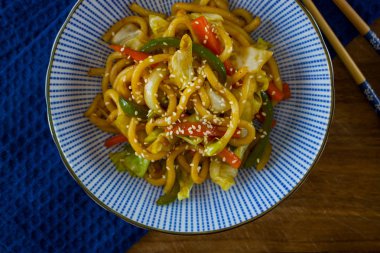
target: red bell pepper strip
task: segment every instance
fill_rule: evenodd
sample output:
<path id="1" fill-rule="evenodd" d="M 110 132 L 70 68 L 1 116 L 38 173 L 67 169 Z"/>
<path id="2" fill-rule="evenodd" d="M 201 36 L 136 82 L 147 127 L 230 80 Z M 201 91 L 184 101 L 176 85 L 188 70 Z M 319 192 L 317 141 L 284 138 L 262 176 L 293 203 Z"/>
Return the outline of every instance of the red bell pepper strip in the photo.
<path id="1" fill-rule="evenodd" d="M 236 169 L 238 169 L 240 166 L 242 161 L 241 160 L 237 155 L 228 149 L 226 148 L 225 147 L 222 151 L 217 154 L 221 159 L 222 157 L 222 161 L 227 163 L 232 167 Z"/>
<path id="2" fill-rule="evenodd" d="M 225 127 L 221 127 L 212 125 L 208 125 L 203 123 L 195 122 L 181 122 L 183 123 L 178 123 L 165 129 L 166 132 L 173 132 L 174 135 L 192 136 L 197 137 L 202 137 L 206 136 L 213 137 L 220 137 L 224 136 L 227 130 L 227 128 Z M 241 131 L 242 130 L 238 129 L 234 132 L 233 138 L 240 138 L 241 136 Z"/>
<path id="3" fill-rule="evenodd" d="M 113 146 L 121 143 L 128 142 L 128 140 L 124 135 L 120 134 L 116 135 L 112 137 L 111 137 L 105 141 L 104 145 L 108 148 L 112 147 Z"/>
<path id="4" fill-rule="evenodd" d="M 285 83 L 283 83 L 283 89 L 284 99 L 289 99 L 291 97 L 291 93 L 290 89 L 289 84 Z"/>
<path id="5" fill-rule="evenodd" d="M 232 76 L 235 72 L 235 70 L 232 64 L 232 62 L 227 59 L 224 63 L 224 64 L 226 71 L 227 75 Z"/>
<path id="6" fill-rule="evenodd" d="M 278 102 L 284 99 L 284 95 L 282 91 L 277 88 L 273 81 L 272 80 L 269 84 L 267 91 L 266 91 L 269 96 L 271 97 L 272 101 L 276 101 Z"/>
<path id="7" fill-rule="evenodd" d="M 123 54 L 123 55 L 130 56 L 133 60 L 140 61 L 145 59 L 149 57 L 151 55 L 146 53 L 137 51 L 129 48 L 118 45 L 110 45 L 110 48 L 114 49 L 114 50 Z"/>
<path id="8" fill-rule="evenodd" d="M 209 49 L 215 54 L 218 55 L 223 51 L 221 47 L 221 45 L 218 39 L 214 33 L 213 34 L 212 29 L 207 20 L 204 16 L 200 16 L 192 21 L 191 25 L 195 33 L 200 41 L 200 43 Z"/>
<path id="9" fill-rule="evenodd" d="M 192 21 L 191 24 L 194 31 L 201 43 L 202 44 L 209 49 L 215 54 L 218 55 L 222 53 L 223 49 L 221 44 L 215 33 L 213 32 L 211 27 L 209 23 L 205 17 L 204 16 L 200 16 Z M 224 63 L 227 75 L 231 76 L 235 71 L 233 67 L 231 62 L 227 59 Z"/>

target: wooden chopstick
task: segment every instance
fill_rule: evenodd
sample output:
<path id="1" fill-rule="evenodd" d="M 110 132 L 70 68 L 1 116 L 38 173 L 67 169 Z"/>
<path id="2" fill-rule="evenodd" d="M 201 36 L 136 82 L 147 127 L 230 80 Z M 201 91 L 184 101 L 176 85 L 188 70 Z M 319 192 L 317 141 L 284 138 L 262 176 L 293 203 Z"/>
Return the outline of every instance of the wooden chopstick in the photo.
<path id="1" fill-rule="evenodd" d="M 332 46 L 344 64 L 351 74 L 356 83 L 364 94 L 369 102 L 375 109 L 376 113 L 380 116 L 380 100 L 358 67 L 343 46 L 328 24 L 312 1 L 313 0 L 303 0 L 304 4 L 308 10 L 312 15 L 318 24 L 325 36 L 329 41 Z"/>
<path id="2" fill-rule="evenodd" d="M 368 25 L 349 4 L 346 0 L 333 0 L 333 1 L 342 12 L 350 21 L 356 28 L 362 36 L 364 36 L 376 51 L 380 54 L 380 40 L 374 31 L 372 31 Z"/>

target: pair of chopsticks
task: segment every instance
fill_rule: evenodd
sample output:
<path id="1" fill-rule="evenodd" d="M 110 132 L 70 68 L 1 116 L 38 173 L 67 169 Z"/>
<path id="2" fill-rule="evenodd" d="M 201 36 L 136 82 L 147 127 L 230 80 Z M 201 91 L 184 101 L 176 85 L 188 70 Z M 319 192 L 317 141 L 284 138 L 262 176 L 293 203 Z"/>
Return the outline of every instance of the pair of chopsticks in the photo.
<path id="1" fill-rule="evenodd" d="M 376 112 L 379 117 L 380 115 L 380 99 L 374 91 L 358 67 L 343 46 L 328 24 L 312 1 L 313 0 L 302 0 L 304 4 L 308 10 L 312 15 L 318 24 L 325 36 L 328 40 L 344 64 L 351 74 L 356 83 L 364 94 L 369 102 L 374 107 Z M 334 2 L 342 11 L 354 25 L 358 29 L 360 33 L 366 37 L 375 48 L 378 53 L 379 51 L 379 38 L 377 38 L 375 33 L 371 31 L 369 27 L 345 0 L 333 0 Z"/>

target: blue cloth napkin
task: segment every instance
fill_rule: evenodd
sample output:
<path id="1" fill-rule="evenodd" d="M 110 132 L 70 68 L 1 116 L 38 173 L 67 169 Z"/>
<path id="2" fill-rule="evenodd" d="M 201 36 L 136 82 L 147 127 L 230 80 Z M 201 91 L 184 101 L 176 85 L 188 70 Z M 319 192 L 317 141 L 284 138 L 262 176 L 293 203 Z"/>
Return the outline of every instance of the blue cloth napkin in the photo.
<path id="1" fill-rule="evenodd" d="M 75 2 L 71 0 L 52 1 L 48 0 L 15 0 L 11 1 L 1 0 L 0 11 L 1 36 L 0 101 L 1 142 L 0 147 L 0 253 L 29 252 L 68 252 L 72 253 L 101 252 L 124 252 L 144 235 L 147 231 L 131 225 L 105 210 L 92 201 L 72 178 L 61 161 L 51 136 L 47 121 L 45 95 L 45 78 L 52 45 L 57 33 Z"/>
<path id="2" fill-rule="evenodd" d="M 52 140 L 47 122 L 44 90 L 45 84 L 45 77 L 52 45 L 58 31 L 75 2 L 71 0 L 52 1 L 48 0 L 0 0 L 0 90 L 1 94 L 0 103 L 0 157 L 0 252 L 82 252 L 124 252 L 147 232 L 123 221 L 100 207 L 91 200 L 70 176 L 60 159 L 58 152 Z M 317 4 L 343 43 L 347 43 L 358 33 L 330 1 L 318 0 Z M 369 1 L 354 0 L 349 1 L 369 24 L 380 15 L 380 1 L 376 0 Z"/>

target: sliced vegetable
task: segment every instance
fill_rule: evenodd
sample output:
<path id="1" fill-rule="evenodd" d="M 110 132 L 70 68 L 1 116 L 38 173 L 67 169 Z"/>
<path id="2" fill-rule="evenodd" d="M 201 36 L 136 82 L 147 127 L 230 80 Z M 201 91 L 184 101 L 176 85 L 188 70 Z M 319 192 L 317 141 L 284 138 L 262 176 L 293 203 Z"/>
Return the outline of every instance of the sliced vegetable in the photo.
<path id="1" fill-rule="evenodd" d="M 206 136 L 213 137 L 220 137 L 224 136 L 227 129 L 226 127 L 222 127 L 216 126 L 209 124 L 197 122 L 181 122 L 183 123 L 178 123 L 169 127 L 164 130 L 167 132 L 173 132 L 174 135 L 191 136 L 202 137 Z M 241 138 L 240 134 L 241 130 L 237 129 L 234 134 L 232 138 Z"/>
<path id="2" fill-rule="evenodd" d="M 289 99 L 291 97 L 291 93 L 290 89 L 289 84 L 285 83 L 283 83 L 283 89 L 284 99 Z"/>
<path id="3" fill-rule="evenodd" d="M 145 174 L 149 166 L 150 162 L 150 161 L 144 158 L 138 156 L 133 153 L 129 155 L 124 158 L 124 165 L 126 168 L 137 176 L 139 177 L 143 177 Z"/>
<path id="4" fill-rule="evenodd" d="M 258 170 L 262 170 L 264 168 L 268 161 L 269 161 L 272 149 L 272 146 L 270 142 L 265 146 L 265 147 L 264 151 L 259 163 L 257 164 L 256 169 Z"/>
<path id="5" fill-rule="evenodd" d="M 227 75 L 232 76 L 235 72 L 235 68 L 234 68 L 232 63 L 231 61 L 227 59 L 228 60 L 224 61 L 224 66 L 226 70 Z"/>
<path id="6" fill-rule="evenodd" d="M 164 32 L 165 32 L 169 25 L 169 22 L 163 18 L 159 16 L 155 15 L 149 15 L 149 25 L 154 35 L 158 35 Z"/>
<path id="7" fill-rule="evenodd" d="M 122 134 L 125 136 L 128 136 L 128 129 L 126 127 L 130 122 L 130 118 L 123 113 L 120 113 L 117 117 L 113 124 L 120 132 Z"/>
<path id="8" fill-rule="evenodd" d="M 259 136 L 260 138 L 257 143 L 252 152 L 247 159 L 244 165 L 244 167 L 250 167 L 255 166 L 259 163 L 261 158 L 262 158 L 265 147 L 268 145 L 269 141 L 269 135 L 271 131 L 271 127 L 273 118 L 273 107 L 271 102 L 268 96 L 265 92 L 261 92 L 261 95 L 263 99 L 263 110 L 265 114 L 265 120 L 262 127 L 262 131 L 261 131 Z"/>
<path id="9" fill-rule="evenodd" d="M 144 176 L 149 166 L 150 162 L 150 161 L 144 158 L 137 156 L 134 151 L 130 145 L 126 145 L 125 149 L 122 151 L 114 153 L 109 154 L 111 160 L 115 165 L 117 170 L 121 172 L 125 172 L 128 171 L 131 175 L 135 176 L 142 177 Z"/>
<path id="10" fill-rule="evenodd" d="M 284 99 L 284 95 L 282 91 L 278 89 L 276 85 L 275 85 L 273 81 L 270 81 L 269 84 L 267 91 L 268 95 L 270 96 L 273 101 L 277 101 L 278 102 Z"/>
<path id="11" fill-rule="evenodd" d="M 196 146 L 202 142 L 203 140 L 203 138 L 199 137 L 191 137 L 181 136 L 177 136 L 182 139 L 191 145 Z"/>
<path id="12" fill-rule="evenodd" d="M 130 48 L 118 45 L 110 45 L 110 49 L 111 48 L 116 51 L 122 53 L 123 55 L 130 56 L 133 60 L 140 61 L 145 59 L 149 57 L 150 55 L 146 53 L 137 51 Z"/>
<path id="13" fill-rule="evenodd" d="M 131 117 L 135 117 L 143 119 L 147 119 L 149 110 L 148 109 L 146 106 L 140 105 L 137 104 L 131 101 L 129 101 L 121 97 L 120 96 L 119 101 L 120 105 L 122 109 L 125 114 Z"/>
<path id="14" fill-rule="evenodd" d="M 227 148 L 224 148 L 222 151 L 217 154 L 218 156 L 222 158 L 222 161 L 227 163 L 232 167 L 236 169 L 237 169 L 240 167 L 241 163 L 241 159 L 233 152 Z"/>
<path id="15" fill-rule="evenodd" d="M 225 191 L 229 190 L 229 188 L 235 184 L 235 182 L 234 178 L 237 176 L 238 170 L 232 167 L 227 164 L 223 163 L 218 159 L 211 159 L 209 171 L 211 180 L 218 185 Z"/>
<path id="16" fill-rule="evenodd" d="M 226 99 L 222 96 L 219 94 L 208 85 L 205 88 L 207 94 L 210 100 L 210 108 L 213 112 L 218 113 L 223 113 L 229 110 L 230 109 L 230 105 Z"/>
<path id="17" fill-rule="evenodd" d="M 196 12 L 192 13 L 191 12 L 190 16 L 192 19 L 196 19 L 202 16 L 204 16 L 205 17 L 207 21 L 212 22 L 223 22 L 224 20 L 222 16 L 218 14 L 212 13 L 194 13 Z"/>
<path id="18" fill-rule="evenodd" d="M 139 49 L 143 44 L 143 43 L 140 39 L 142 36 L 143 32 L 135 25 L 130 23 L 121 28 L 112 38 L 111 42 L 114 44 L 118 45 L 122 45 L 122 46 L 131 48 L 135 50 Z"/>
<path id="19" fill-rule="evenodd" d="M 173 79 L 177 86 L 182 90 L 188 86 L 188 84 L 192 79 L 194 75 L 193 61 L 192 48 L 192 41 L 189 35 L 185 34 L 182 38 L 180 42 L 180 48 L 174 53 L 169 62 L 169 68 L 170 72 L 174 75 Z"/>
<path id="20" fill-rule="evenodd" d="M 204 46 L 211 50 L 211 51 L 217 55 L 221 54 L 223 51 L 222 45 L 207 20 L 207 16 L 201 16 L 191 21 L 192 27 L 198 38 Z M 235 71 L 231 61 L 227 60 L 223 63 L 226 70 L 226 75 L 231 75 L 236 72 Z"/>
<path id="21" fill-rule="evenodd" d="M 113 146 L 121 143 L 128 142 L 128 140 L 123 134 L 119 134 L 117 135 L 116 135 L 107 139 L 104 144 L 107 148 L 109 148 Z"/>
<path id="22" fill-rule="evenodd" d="M 187 173 L 183 171 L 180 171 L 179 176 L 179 183 L 180 189 L 177 195 L 178 200 L 182 200 L 190 197 L 190 192 L 194 184 L 194 183 L 190 175 L 190 174 Z"/>
<path id="23" fill-rule="evenodd" d="M 248 67 L 248 71 L 254 73 L 258 72 L 268 60 L 272 57 L 273 53 L 272 51 L 265 50 L 256 48 L 252 46 L 247 46 L 249 47 L 245 47 L 238 49 L 237 48 L 236 59 L 236 64 L 238 69 L 244 66 Z"/>
<path id="24" fill-rule="evenodd" d="M 155 129 L 147 135 L 145 139 L 144 138 L 144 143 L 151 143 L 157 139 L 158 137 L 163 131 L 161 128 L 157 128 Z"/>
<path id="25" fill-rule="evenodd" d="M 176 180 L 171 191 L 159 197 L 159 198 L 156 202 L 157 205 L 165 205 L 169 204 L 173 202 L 177 199 L 177 196 L 180 190 L 180 185 L 178 181 L 179 180 Z"/>
<path id="26" fill-rule="evenodd" d="M 271 43 L 266 41 L 260 37 L 259 37 L 257 41 L 254 45 L 256 48 L 261 49 L 267 50 L 271 48 L 272 47 Z"/>
<path id="27" fill-rule="evenodd" d="M 264 123 L 266 118 L 265 115 L 264 117 L 260 111 L 259 113 L 255 115 L 255 117 L 260 123 Z M 276 124 L 276 119 L 275 121 L 273 118 L 271 127 L 274 128 Z"/>
<path id="28" fill-rule="evenodd" d="M 192 21 L 191 25 L 195 33 L 202 44 L 213 52 L 214 54 L 219 55 L 222 51 L 221 43 L 213 32 L 211 27 L 207 20 L 204 16 L 200 16 Z"/>
<path id="29" fill-rule="evenodd" d="M 164 134 L 160 134 L 153 142 L 148 148 L 147 146 L 147 150 L 153 154 L 156 154 L 162 151 L 169 151 L 171 146 L 170 147 L 170 143 Z"/>
<path id="30" fill-rule="evenodd" d="M 192 43 L 192 50 L 194 54 L 207 61 L 211 68 L 217 72 L 220 81 L 223 85 L 226 80 L 226 70 L 223 64 L 218 57 L 209 50 L 201 45 L 196 43 Z M 170 47 L 179 48 L 180 42 L 179 38 L 169 37 L 160 38 L 154 39 L 150 41 L 141 48 L 141 52 L 149 53 L 159 49 L 166 48 Z"/>

